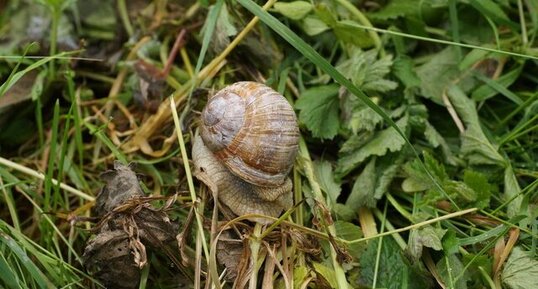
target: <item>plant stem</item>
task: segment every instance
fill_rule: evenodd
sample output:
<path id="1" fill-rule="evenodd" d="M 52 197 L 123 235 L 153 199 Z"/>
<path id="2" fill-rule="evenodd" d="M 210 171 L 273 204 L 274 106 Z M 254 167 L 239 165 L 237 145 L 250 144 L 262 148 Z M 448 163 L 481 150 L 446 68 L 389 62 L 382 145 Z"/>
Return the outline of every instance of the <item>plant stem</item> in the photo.
<path id="1" fill-rule="evenodd" d="M 299 144 L 299 156 L 302 167 L 306 176 L 309 181 L 312 191 L 312 193 L 318 205 L 316 206 L 314 211 L 316 214 L 319 221 L 326 229 L 329 235 L 336 237 L 336 230 L 332 220 L 326 220 L 327 217 L 323 210 L 327 207 L 319 183 L 315 180 L 312 162 L 304 139 L 301 136 Z M 338 287 L 344 289 L 349 288 L 344 271 L 341 265 L 338 261 L 336 249 L 334 248 L 334 244 L 330 243 L 330 250 L 333 267 Z M 329 219 L 330 215 L 328 215 Z"/>
<path id="2" fill-rule="evenodd" d="M 261 244 L 261 229 L 262 225 L 260 223 L 256 223 L 253 233 L 250 239 L 251 262 L 251 266 L 252 270 L 249 283 L 249 289 L 257 289 L 258 266 L 257 267 L 258 261 L 258 257 L 259 251 Z"/>
<path id="3" fill-rule="evenodd" d="M 60 7 L 57 6 L 59 5 L 55 5 L 51 7 L 52 11 L 52 19 L 50 35 L 50 48 L 49 55 L 52 55 L 51 56 L 56 54 L 57 46 L 57 34 L 58 30 L 59 20 L 61 16 L 61 12 Z M 49 81 L 51 81 L 55 76 L 55 61 L 53 58 L 50 62 L 49 69 Z"/>

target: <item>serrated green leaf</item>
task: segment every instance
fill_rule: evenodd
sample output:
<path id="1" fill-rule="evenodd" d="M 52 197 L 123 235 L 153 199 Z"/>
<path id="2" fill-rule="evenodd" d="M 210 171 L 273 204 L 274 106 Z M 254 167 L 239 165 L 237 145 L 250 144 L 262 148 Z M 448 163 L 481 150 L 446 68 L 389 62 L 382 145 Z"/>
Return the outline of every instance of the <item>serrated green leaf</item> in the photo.
<path id="1" fill-rule="evenodd" d="M 449 195 L 455 199 L 460 203 L 468 204 L 473 203 L 477 200 L 477 193 L 469 187 L 463 182 L 451 180 L 448 180 L 443 183 L 443 187 Z"/>
<path id="2" fill-rule="evenodd" d="M 390 80 L 384 79 L 390 72 L 390 69 L 392 65 L 392 56 L 388 55 L 377 60 L 377 50 L 373 49 L 365 52 L 359 49 L 353 49 L 350 54 L 349 58 L 343 61 L 336 66 L 337 70 L 341 72 L 346 77 L 352 81 L 356 86 L 368 92 L 386 92 L 394 89 L 397 87 L 397 83 Z"/>
<path id="3" fill-rule="evenodd" d="M 327 161 L 313 161 L 314 172 L 317 180 L 321 188 L 327 195 L 330 200 L 330 204 L 333 205 L 337 203 L 337 199 L 340 194 L 341 189 L 340 184 L 335 181 L 333 170 L 331 163 Z"/>
<path id="4" fill-rule="evenodd" d="M 394 154 L 393 154 L 381 157 L 374 157 L 370 160 L 361 173 L 356 179 L 351 192 L 346 202 L 346 207 L 352 211 L 357 212 L 361 206 L 375 207 L 377 202 L 386 192 L 401 164 L 402 159 Z"/>
<path id="5" fill-rule="evenodd" d="M 303 19 L 306 15 L 312 11 L 313 7 L 310 2 L 302 1 L 293 1 L 291 2 L 279 2 L 275 3 L 273 7 L 275 11 L 293 20 L 299 20 Z"/>
<path id="6" fill-rule="evenodd" d="M 473 206 L 480 208 L 486 208 L 489 204 L 491 195 L 495 187 L 491 185 L 488 181 L 487 177 L 483 174 L 472 170 L 465 170 L 463 179 L 464 183 L 476 193 L 476 201 Z"/>
<path id="7" fill-rule="evenodd" d="M 501 277 L 503 284 L 507 286 L 510 289 L 531 289 L 538 288 L 538 261 L 520 247 L 515 246 L 504 266 Z"/>
<path id="8" fill-rule="evenodd" d="M 352 112 L 351 116 L 347 123 L 347 127 L 355 134 L 356 134 L 361 130 L 374 131 L 377 125 L 382 124 L 383 120 L 378 114 L 369 108 L 365 106 L 356 107 Z"/>
<path id="9" fill-rule="evenodd" d="M 466 96 L 464 92 L 456 85 L 452 85 L 447 89 L 447 94 L 452 104 L 465 124 L 466 129 L 461 137 L 461 153 L 468 159 L 470 164 L 490 164 L 504 166 L 505 162 L 504 158 L 498 153 L 497 148 L 488 140 L 481 127 L 480 123 L 474 102 Z"/>
<path id="10" fill-rule="evenodd" d="M 440 147 L 445 157 L 445 161 L 449 164 L 454 166 L 457 164 L 457 160 L 447 143 L 441 134 L 437 131 L 433 125 L 432 125 L 426 120 L 425 125 L 424 135 L 427 141 L 435 148 Z"/>
<path id="11" fill-rule="evenodd" d="M 369 242 L 366 250 L 359 259 L 360 265 L 358 278 L 353 282 L 354 288 L 371 288 L 373 281 L 375 275 L 377 279 L 376 288 L 401 289 L 401 288 L 416 289 L 426 289 L 431 287 L 431 283 L 424 277 L 423 272 L 418 272 L 417 268 L 412 268 L 402 254 L 402 250 L 392 238 L 382 238 L 382 245 L 380 254 L 378 271 L 376 276 L 374 272 L 376 263 L 379 239 L 374 240 Z"/>
<path id="12" fill-rule="evenodd" d="M 330 84 L 332 85 L 320 86 L 311 88 L 303 92 L 301 96 L 295 104 L 295 107 L 300 110 L 299 117 L 300 122 L 306 125 L 314 137 L 325 139 L 332 139 L 337 133 L 340 126 L 340 123 L 338 115 L 338 96 L 339 86 L 335 84 Z"/>
<path id="13" fill-rule="evenodd" d="M 393 68 L 393 72 L 400 80 L 406 88 L 417 87 L 421 86 L 421 79 L 417 76 L 413 61 L 409 56 L 403 55 L 399 55 L 394 61 Z"/>
<path id="14" fill-rule="evenodd" d="M 405 143 L 405 141 L 399 137 L 397 132 L 392 128 L 388 128 L 379 132 L 378 132 L 362 146 L 356 148 L 356 150 L 341 155 L 338 161 L 336 172 L 337 177 L 342 177 L 346 175 L 358 166 L 368 157 L 373 155 L 378 156 L 382 156 L 389 152 L 396 152 L 402 149 Z M 408 123 L 408 117 L 406 116 L 395 122 L 402 131 L 406 131 Z"/>
<path id="15" fill-rule="evenodd" d="M 438 228 L 434 228 L 430 226 L 427 226 L 419 229 L 411 230 L 409 238 L 407 250 L 412 258 L 416 261 L 420 259 L 422 255 L 423 247 L 427 247 L 437 251 L 439 251 L 443 249 L 441 240 L 446 232 L 447 230 L 442 229 Z"/>
<path id="16" fill-rule="evenodd" d="M 421 191 L 430 189 L 434 187 L 433 183 L 424 169 L 417 160 L 408 163 L 404 166 L 404 170 L 408 176 L 402 184 L 404 191 L 409 192 Z M 432 176 L 441 184 L 448 180 L 448 176 L 443 165 L 438 162 L 433 156 L 426 151 L 423 152 L 425 169 L 429 171 Z"/>

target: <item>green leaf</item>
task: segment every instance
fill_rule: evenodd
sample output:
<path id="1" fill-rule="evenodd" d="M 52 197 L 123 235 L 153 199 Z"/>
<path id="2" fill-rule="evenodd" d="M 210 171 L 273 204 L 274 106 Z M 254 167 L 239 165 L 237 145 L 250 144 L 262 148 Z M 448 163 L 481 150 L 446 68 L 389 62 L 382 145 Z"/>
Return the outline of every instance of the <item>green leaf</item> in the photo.
<path id="1" fill-rule="evenodd" d="M 374 194 L 376 181 L 375 167 L 376 159 L 374 156 L 370 161 L 365 167 L 361 174 L 356 179 L 351 192 L 346 202 L 346 206 L 348 206 L 351 210 L 356 211 L 362 206 L 373 207 L 375 206 L 376 202 L 374 198 Z"/>
<path id="2" fill-rule="evenodd" d="M 477 193 L 468 186 L 463 182 L 451 180 L 447 180 L 443 185 L 443 187 L 449 195 L 455 199 L 458 203 L 469 204 L 476 202 L 477 198 Z"/>
<path id="3" fill-rule="evenodd" d="M 356 288 L 371 288 L 374 278 L 377 278 L 376 288 L 401 289 L 401 288 L 414 289 L 424 289 L 431 288 L 431 284 L 417 268 L 409 266 L 409 262 L 403 257 L 401 248 L 397 244 L 391 237 L 382 238 L 382 244 L 379 259 L 379 265 L 377 275 L 375 275 L 375 266 L 377 259 L 378 246 L 380 238 L 369 242 L 366 250 L 359 260 L 360 265 L 359 272 L 359 277 L 352 284 Z"/>
<path id="4" fill-rule="evenodd" d="M 324 161 L 314 161 L 313 163 L 314 173 L 319 184 L 321 188 L 327 195 L 331 202 L 331 206 L 337 203 L 337 199 L 340 194 L 341 190 L 340 184 L 335 181 L 333 170 L 331 162 L 322 160 Z"/>
<path id="5" fill-rule="evenodd" d="M 448 176 L 443 165 L 436 160 L 433 156 L 426 151 L 423 152 L 424 162 L 424 169 L 417 160 L 408 163 L 404 166 L 404 170 L 408 176 L 404 181 L 402 185 L 404 191 L 409 192 L 420 191 L 429 189 L 435 187 L 432 181 L 425 170 L 428 170 L 433 177 L 441 184 L 448 180 Z"/>
<path id="6" fill-rule="evenodd" d="M 378 114 L 369 108 L 363 105 L 358 105 L 351 113 L 351 117 L 347 122 L 347 126 L 355 135 L 361 130 L 374 131 L 377 125 L 382 124 L 383 120 Z M 349 97 L 354 97 L 353 95 Z"/>
<path id="7" fill-rule="evenodd" d="M 371 38 L 366 30 L 355 26 L 355 22 L 351 20 L 343 20 L 338 22 L 332 27 L 335 35 L 338 39 L 346 43 L 350 43 L 358 47 L 363 48 L 368 48 L 374 46 L 374 42 Z"/>
<path id="8" fill-rule="evenodd" d="M 336 175 L 340 178 L 348 174 L 359 165 L 368 157 L 373 155 L 378 156 L 382 156 L 389 152 L 396 152 L 401 150 L 405 143 L 403 139 L 399 137 L 397 132 L 391 127 L 376 133 L 374 136 L 361 146 L 350 152 L 342 154 L 339 158 L 336 171 Z M 402 131 L 406 131 L 408 123 L 408 117 L 406 116 L 395 122 Z M 343 147 L 345 149 L 345 143 Z"/>
<path id="9" fill-rule="evenodd" d="M 320 263 L 314 262 L 313 261 L 313 266 L 315 271 L 319 274 L 328 282 L 332 289 L 333 288 L 338 288 L 338 285 L 336 279 L 335 273 L 333 269 L 326 266 Z"/>
<path id="10" fill-rule="evenodd" d="M 430 99 L 443 106 L 442 96 L 447 87 L 452 84 L 453 80 L 462 77 L 462 74 L 458 68 L 458 63 L 459 61 L 457 49 L 453 47 L 447 47 L 447 48 L 435 54 L 425 63 L 416 69 L 418 77 L 421 79 L 421 95 Z M 462 87 L 467 89 L 472 85 L 471 78 L 463 78 L 459 83 Z"/>
<path id="11" fill-rule="evenodd" d="M 511 164 L 507 164 L 509 165 L 505 168 L 504 175 L 504 198 L 506 201 L 511 200 L 507 207 L 507 214 L 510 218 L 520 214 L 521 207 L 523 202 L 523 196 L 519 194 L 521 193 L 521 189 L 519 185 Z"/>
<path id="12" fill-rule="evenodd" d="M 312 11 L 313 7 L 311 3 L 304 1 L 294 1 L 290 2 L 278 2 L 274 4 L 274 10 L 279 13 L 290 19 L 295 20 L 299 20 L 303 19 L 306 15 Z"/>
<path id="13" fill-rule="evenodd" d="M 436 130 L 434 126 L 427 121 L 425 121 L 425 126 L 424 135 L 427 141 L 435 148 L 440 147 L 444 155 L 446 162 L 451 165 L 457 165 L 457 160 L 447 143 L 441 134 Z"/>
<path id="14" fill-rule="evenodd" d="M 480 123 L 474 102 L 466 96 L 462 90 L 457 85 L 451 85 L 448 89 L 447 94 L 452 104 L 463 121 L 465 123 L 466 129 L 461 137 L 461 153 L 468 159 L 470 164 L 490 164 L 504 166 L 505 162 L 504 158 L 497 151 L 498 148 L 489 141 L 481 128 Z"/>
<path id="15" fill-rule="evenodd" d="M 31 97 L 33 101 L 36 101 L 41 95 L 43 91 L 44 82 L 45 78 L 47 75 L 47 70 L 43 70 L 38 73 L 38 74 L 35 79 L 34 83 L 31 90 Z"/>
<path id="16" fill-rule="evenodd" d="M 394 0 L 387 2 L 389 3 L 377 11 L 372 13 L 368 14 L 369 18 L 376 20 L 386 20 L 393 19 L 404 16 L 417 14 L 420 13 L 420 8 L 423 1 L 419 0 L 408 0 L 404 1 L 398 0 Z"/>
<path id="17" fill-rule="evenodd" d="M 452 254 L 447 257 L 446 256 L 439 260 L 436 266 L 440 276 L 447 289 L 450 288 L 467 289 L 467 282 L 470 277 L 467 271 L 463 271 L 465 266 L 455 254 Z M 454 279 L 458 276 L 461 275 L 463 276 L 457 280 Z"/>
<path id="18" fill-rule="evenodd" d="M 337 134 L 340 124 L 338 114 L 338 96 L 339 86 L 335 84 L 330 85 L 320 86 L 311 88 L 303 92 L 301 96 L 295 104 L 296 108 L 300 110 L 299 117 L 300 122 L 306 125 L 306 126 L 312 133 L 314 137 L 325 139 L 332 139 Z"/>
<path id="19" fill-rule="evenodd" d="M 362 231 L 360 227 L 349 222 L 339 221 L 335 221 L 335 227 L 336 233 L 339 238 L 350 241 L 359 239 L 363 237 Z M 361 254 L 364 249 L 364 243 L 353 243 L 348 246 L 347 249 L 352 257 L 358 260 Z"/>
<path id="20" fill-rule="evenodd" d="M 330 27 L 320 20 L 318 16 L 314 15 L 310 15 L 308 16 L 302 20 L 301 25 L 302 29 L 304 30 L 306 34 L 310 36 L 314 36 L 322 33 L 330 29 Z"/>
<path id="21" fill-rule="evenodd" d="M 465 170 L 463 179 L 464 183 L 476 193 L 476 201 L 474 204 L 474 206 L 482 209 L 488 207 L 489 205 L 491 195 L 495 187 L 489 183 L 487 178 L 484 174 L 471 170 Z"/>
<path id="22" fill-rule="evenodd" d="M 418 76 L 415 69 L 413 60 L 409 56 L 403 55 L 399 55 L 394 61 L 393 68 L 393 72 L 400 80 L 406 88 L 417 87 L 421 86 L 421 80 Z"/>
<path id="23" fill-rule="evenodd" d="M 407 249 L 411 256 L 416 262 L 420 259 L 422 255 L 423 247 L 427 247 L 437 251 L 439 251 L 443 249 L 441 241 L 443 237 L 447 230 L 442 229 L 438 228 L 434 228 L 431 226 L 427 226 L 422 228 L 411 231 L 409 238 Z"/>
<path id="24" fill-rule="evenodd" d="M 531 289 L 538 288 L 538 261 L 520 247 L 515 246 L 504 266 L 501 277 L 503 284 L 507 286 L 510 289 Z"/>
<path id="25" fill-rule="evenodd" d="M 390 68 L 392 65 L 392 56 L 387 55 L 377 60 L 377 50 L 373 49 L 365 52 L 357 48 L 352 50 L 348 59 L 344 60 L 336 66 L 336 69 L 353 82 L 358 87 L 368 92 L 386 92 L 395 89 L 398 83 L 384 78 L 390 73 Z"/>
<path id="26" fill-rule="evenodd" d="M 491 0 L 470 0 L 470 4 L 479 11 L 483 14 L 492 18 L 496 22 L 500 24 L 504 24 L 509 26 L 515 30 L 519 30 L 518 25 L 510 20 L 509 18 L 498 4 Z"/>
<path id="27" fill-rule="evenodd" d="M 375 156 L 370 160 L 361 173 L 356 179 L 351 192 L 346 202 L 346 207 L 353 211 L 357 212 L 360 207 L 364 206 L 371 207 L 375 207 L 377 201 L 384 195 L 397 172 L 403 158 L 399 157 L 395 154 L 391 154 L 386 156 L 376 158 Z"/>

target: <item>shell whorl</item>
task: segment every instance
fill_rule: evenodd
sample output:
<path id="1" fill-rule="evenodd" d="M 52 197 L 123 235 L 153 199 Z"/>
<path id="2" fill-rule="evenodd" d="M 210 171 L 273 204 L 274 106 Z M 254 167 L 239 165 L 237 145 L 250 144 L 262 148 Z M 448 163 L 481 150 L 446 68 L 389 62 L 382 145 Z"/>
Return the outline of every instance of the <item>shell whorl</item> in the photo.
<path id="1" fill-rule="evenodd" d="M 299 132 L 296 116 L 291 106 L 284 97 L 269 87 L 255 82 L 238 82 L 223 89 L 210 99 L 202 114 L 201 136 L 205 144 L 222 163 L 233 173 L 250 183 L 261 186 L 277 186 L 284 183 L 295 159 L 298 147 Z"/>

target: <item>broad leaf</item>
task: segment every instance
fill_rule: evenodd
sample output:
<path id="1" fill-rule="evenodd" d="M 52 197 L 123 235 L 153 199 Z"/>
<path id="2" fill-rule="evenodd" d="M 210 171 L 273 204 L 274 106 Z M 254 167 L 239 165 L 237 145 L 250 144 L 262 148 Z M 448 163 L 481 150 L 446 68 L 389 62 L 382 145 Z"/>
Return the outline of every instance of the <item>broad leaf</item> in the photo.
<path id="1" fill-rule="evenodd" d="M 349 58 L 338 64 L 336 68 L 346 77 L 352 81 L 356 86 L 368 92 L 384 92 L 392 90 L 396 88 L 398 84 L 393 81 L 384 78 L 390 73 L 390 68 L 392 65 L 392 57 L 388 55 L 377 60 L 377 50 L 370 50 L 365 52 L 359 49 L 353 49 L 350 54 Z"/>
<path id="2" fill-rule="evenodd" d="M 337 199 L 340 194 L 341 189 L 340 184 L 335 181 L 333 170 L 331 163 L 327 161 L 314 161 L 313 163 L 315 176 L 322 190 L 327 194 L 328 198 L 331 202 L 330 204 L 333 205 L 337 203 Z"/>
<path id="3" fill-rule="evenodd" d="M 373 13 L 370 13 L 367 15 L 373 19 L 380 20 L 384 20 L 395 19 L 395 18 L 419 13 L 420 10 L 416 9 L 422 5 L 423 5 L 423 1 L 417 0 L 409 0 L 405 1 L 393 0 L 388 2 L 387 4 L 377 11 Z"/>
<path id="4" fill-rule="evenodd" d="M 432 286 L 431 282 L 423 277 L 423 272 L 420 272 L 418 268 L 412 267 L 402 254 L 402 250 L 391 237 L 386 237 L 382 239 L 378 239 L 369 242 L 366 250 L 362 255 L 359 261 L 360 262 L 359 277 L 352 285 L 356 288 L 371 288 L 374 278 L 377 278 L 376 288 L 401 289 L 399 288 L 418 289 L 426 289 Z M 380 252 L 379 260 L 377 260 L 378 245 L 380 240 L 382 240 L 382 244 Z M 379 261 L 377 276 L 375 273 L 375 267 L 376 261 Z"/>
<path id="5" fill-rule="evenodd" d="M 464 269 L 464 266 L 460 259 L 454 254 L 452 254 L 447 257 L 444 257 L 437 262 L 436 266 L 440 276 L 447 289 L 450 288 L 467 289 L 467 281 L 470 277 Z M 458 276 L 462 273 L 462 277 L 457 280 L 454 279 Z"/>
<path id="6" fill-rule="evenodd" d="M 457 85 L 451 85 L 448 90 L 447 94 L 458 114 L 463 121 L 466 128 L 461 137 L 461 153 L 468 159 L 470 164 L 490 164 L 504 166 L 505 162 L 504 158 L 497 151 L 498 148 L 490 142 L 482 130 L 474 102 L 466 96 L 462 90 Z"/>
<path id="7" fill-rule="evenodd" d="M 409 238 L 407 250 L 412 258 L 416 261 L 420 259 L 422 255 L 423 247 L 427 247 L 439 251 L 443 249 L 441 241 L 443 237 L 447 230 L 436 228 L 431 227 L 433 226 L 427 226 L 422 228 L 411 231 Z"/>
<path id="8" fill-rule="evenodd" d="M 430 60 L 417 68 L 417 74 L 421 81 L 421 95 L 430 99 L 441 105 L 443 105 L 442 95 L 455 79 L 463 76 L 458 67 L 458 62 L 459 62 L 457 50 L 453 47 L 449 47 L 431 56 Z M 458 83 L 467 90 L 472 85 L 471 78 L 464 78 Z"/>
<path id="9" fill-rule="evenodd" d="M 391 127 L 377 133 L 367 142 L 353 151 L 343 154 L 338 161 L 336 173 L 338 178 L 346 175 L 358 166 L 368 157 L 373 155 L 378 156 L 382 156 L 389 152 L 396 152 L 401 150 L 405 143 L 405 142 L 394 129 Z M 406 116 L 395 122 L 402 131 L 406 131 L 408 123 L 408 117 Z M 345 143 L 343 147 L 345 147 Z"/>
<path id="10" fill-rule="evenodd" d="M 306 125 L 314 137 L 325 139 L 332 139 L 337 133 L 340 126 L 338 111 L 338 96 L 339 86 L 334 84 L 330 85 L 315 87 L 304 91 L 301 96 L 295 104 L 296 108 L 300 110 L 299 117 L 300 122 Z"/>
<path id="11" fill-rule="evenodd" d="M 505 285 L 510 289 L 531 289 L 538 288 L 538 260 L 532 257 L 529 252 L 524 251 L 521 247 L 516 246 L 512 251 L 505 265 L 501 276 L 503 284 Z"/>
<path id="12" fill-rule="evenodd" d="M 274 4 L 274 10 L 279 13 L 290 19 L 294 20 L 298 20 L 303 19 L 306 15 L 312 11 L 313 7 L 310 2 L 302 1 L 294 1 L 290 2 L 278 2 Z"/>

